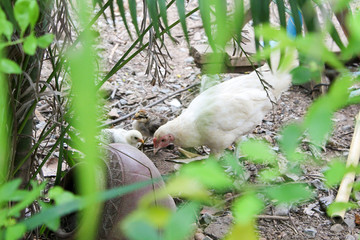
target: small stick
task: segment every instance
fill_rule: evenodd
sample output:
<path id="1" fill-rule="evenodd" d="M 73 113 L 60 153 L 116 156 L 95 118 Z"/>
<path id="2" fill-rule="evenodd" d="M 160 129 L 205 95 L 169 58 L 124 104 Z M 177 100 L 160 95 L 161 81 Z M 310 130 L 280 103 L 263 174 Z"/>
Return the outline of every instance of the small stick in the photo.
<path id="1" fill-rule="evenodd" d="M 169 98 L 178 94 L 194 87 L 200 84 L 201 83 L 195 83 L 183 89 L 181 89 L 175 92 L 160 99 L 144 107 L 145 109 L 153 106 L 160 103 Z M 138 110 L 136 110 L 122 117 L 109 122 L 105 123 L 99 126 L 102 127 L 103 127 L 111 125 L 122 121 L 134 115 L 137 111 Z"/>
<path id="2" fill-rule="evenodd" d="M 257 215 L 256 217 L 260 219 L 264 219 L 279 220 L 289 220 L 289 217 L 284 216 L 268 215 Z"/>
<path id="3" fill-rule="evenodd" d="M 349 153 L 346 166 L 355 168 L 354 170 L 347 172 L 344 176 L 341 183 L 339 188 L 338 193 L 335 199 L 335 202 L 341 202 L 348 203 L 355 177 L 355 169 L 358 165 L 360 154 L 360 111 L 355 118 L 356 121 L 354 133 L 350 147 Z M 331 215 L 331 218 L 338 222 L 343 222 L 346 209 L 335 212 Z"/>

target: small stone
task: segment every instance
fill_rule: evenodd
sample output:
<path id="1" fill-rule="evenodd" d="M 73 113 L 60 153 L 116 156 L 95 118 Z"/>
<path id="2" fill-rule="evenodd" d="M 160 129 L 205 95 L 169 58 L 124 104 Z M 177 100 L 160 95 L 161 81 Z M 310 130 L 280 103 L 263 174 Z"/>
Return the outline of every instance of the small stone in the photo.
<path id="1" fill-rule="evenodd" d="M 182 105 L 179 100 L 178 100 L 175 98 L 171 100 L 172 101 L 166 102 L 166 103 L 171 106 L 178 108 L 180 108 Z"/>
<path id="2" fill-rule="evenodd" d="M 124 94 L 129 95 L 134 94 L 134 92 L 130 90 L 128 90 L 124 92 L 126 93 Z"/>
<path id="3" fill-rule="evenodd" d="M 212 217 L 212 215 L 208 213 L 205 213 L 201 215 L 200 220 L 199 218 L 200 223 L 205 224 L 210 224 L 212 221 L 214 217 L 213 215 Z"/>
<path id="4" fill-rule="evenodd" d="M 310 204 L 304 209 L 304 213 L 310 216 L 314 215 L 315 211 L 314 213 L 313 208 L 317 206 L 317 203 L 312 203 L 314 204 Z"/>
<path id="5" fill-rule="evenodd" d="M 327 207 L 333 202 L 334 198 L 334 196 L 332 195 L 328 195 L 330 196 L 322 197 L 319 199 L 320 206 L 322 210 L 326 211 Z"/>
<path id="6" fill-rule="evenodd" d="M 115 119 L 115 118 L 119 118 L 118 109 L 116 108 L 112 108 L 110 112 L 107 114 L 110 118 Z"/>
<path id="7" fill-rule="evenodd" d="M 345 240 L 355 240 L 357 239 L 353 236 L 348 234 L 347 236 L 346 234 Z"/>
<path id="8" fill-rule="evenodd" d="M 233 221 L 233 217 L 231 215 L 227 215 L 222 217 L 216 218 L 216 220 L 212 222 L 204 229 L 204 233 L 209 236 L 216 239 L 222 239 L 228 232 L 229 231 Z"/>
<path id="9" fill-rule="evenodd" d="M 289 207 L 286 205 L 281 204 L 276 206 L 275 205 L 274 214 L 274 215 L 281 216 L 287 216 L 289 213 Z"/>
<path id="10" fill-rule="evenodd" d="M 194 239 L 197 240 L 204 240 L 205 236 L 203 233 L 199 232 L 195 233 Z"/>
<path id="11" fill-rule="evenodd" d="M 128 103 L 126 99 L 120 99 L 120 104 L 122 105 L 126 105 Z"/>
<path id="12" fill-rule="evenodd" d="M 327 190 L 324 184 L 321 180 L 317 179 L 313 180 L 311 183 L 316 189 L 325 191 L 326 190 Z"/>
<path id="13" fill-rule="evenodd" d="M 354 216 L 349 214 L 349 216 L 345 216 L 344 221 L 346 225 L 347 225 L 349 229 L 353 230 L 355 227 L 355 218 Z"/>
<path id="14" fill-rule="evenodd" d="M 340 224 L 334 224 L 330 229 L 330 231 L 338 233 L 344 230 L 344 227 Z"/>
<path id="15" fill-rule="evenodd" d="M 309 228 L 304 229 L 304 231 L 303 231 L 307 236 L 311 238 L 315 238 L 317 233 L 317 230 L 314 228 L 313 227 Z"/>
<path id="16" fill-rule="evenodd" d="M 188 57 L 185 59 L 185 63 L 189 64 L 194 63 L 194 58 L 192 57 Z"/>

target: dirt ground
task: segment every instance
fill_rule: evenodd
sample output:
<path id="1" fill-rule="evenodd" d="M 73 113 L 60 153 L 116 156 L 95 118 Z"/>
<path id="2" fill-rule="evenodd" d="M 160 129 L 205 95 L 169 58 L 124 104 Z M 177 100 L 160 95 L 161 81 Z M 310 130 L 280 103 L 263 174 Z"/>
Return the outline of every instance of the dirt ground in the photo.
<path id="1" fill-rule="evenodd" d="M 360 231 L 359 226 L 355 222 L 355 218 L 360 212 L 356 210 L 349 211 L 345 216 L 345 222 L 338 224 L 334 222 L 326 215 L 323 202 L 332 202 L 337 193 L 337 189 L 328 189 L 324 187 L 322 171 L 325 164 L 336 156 L 346 160 L 354 128 L 354 118 L 360 109 L 359 105 L 344 108 L 334 115 L 334 130 L 329 142 L 321 153 L 323 165 L 311 165 L 303 166 L 304 175 L 296 181 L 306 182 L 313 186 L 316 196 L 313 200 L 301 206 L 287 207 L 277 207 L 269 205 L 263 214 L 258 220 L 258 229 L 260 238 L 264 240 L 279 239 L 344 239 L 348 240 L 357 239 Z M 111 95 L 105 108 L 105 113 L 109 118 L 108 122 L 113 121 L 163 98 L 171 94 L 201 81 L 201 70 L 195 66 L 193 58 L 189 56 L 189 51 L 181 28 L 178 26 L 171 31 L 178 43 L 173 43 L 166 37 L 167 46 L 172 58 L 166 58 L 171 68 L 170 73 L 162 84 L 153 86 L 150 84 L 151 78 L 144 73 L 147 67 L 147 56 L 145 52 L 134 58 L 109 80 Z M 277 148 L 276 139 L 278 132 L 285 124 L 295 121 L 301 121 L 307 109 L 312 102 L 311 93 L 304 87 L 294 86 L 284 93 L 272 112 L 246 137 L 263 137 Z M 104 71 L 108 71 L 125 52 L 132 43 L 126 31 L 118 13 L 116 30 L 102 18 L 97 25 L 101 37 L 99 49 Z M 195 236 L 195 240 L 221 239 L 229 228 L 232 220 L 230 209 L 217 210 L 204 208 L 199 221 L 199 229 Z M 177 116 L 198 93 L 198 88 L 194 87 L 189 90 L 181 92 L 151 107 L 152 111 L 159 113 L 171 119 Z M 176 171 L 176 164 L 167 160 L 178 157 L 177 152 L 169 149 L 160 152 L 154 156 L 151 148 L 145 148 L 145 153 L 155 164 L 162 174 L 166 174 Z M 206 43 L 206 38 L 201 26 L 200 16 L 197 12 L 187 20 L 191 45 Z M 131 125 L 131 116 L 115 124 L 128 129 Z M 253 175 L 257 174 L 256 166 L 249 164 L 249 172 Z M 223 74 L 222 78 L 226 80 L 238 74 Z M 195 4 L 193 0 L 186 8 L 191 11 Z M 176 19 L 176 10 L 172 8 L 173 16 L 169 15 L 172 20 Z M 352 199 L 355 203 L 360 199 Z"/>

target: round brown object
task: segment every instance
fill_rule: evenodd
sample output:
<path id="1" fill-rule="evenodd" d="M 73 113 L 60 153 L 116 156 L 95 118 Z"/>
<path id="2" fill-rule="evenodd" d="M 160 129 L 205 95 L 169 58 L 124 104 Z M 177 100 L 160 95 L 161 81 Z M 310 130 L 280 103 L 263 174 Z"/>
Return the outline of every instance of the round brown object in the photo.
<path id="1" fill-rule="evenodd" d="M 114 143 L 105 147 L 107 151 L 104 163 L 105 162 L 107 173 L 106 177 L 107 183 L 107 189 L 115 188 L 121 186 L 129 185 L 134 183 L 160 178 L 161 176 L 158 170 L 150 159 L 143 153 L 136 148 L 125 144 Z M 137 208 L 139 200 L 145 195 L 151 192 L 156 193 L 153 191 L 164 186 L 164 182 L 162 180 L 127 194 L 123 196 L 112 199 L 105 202 L 102 217 L 99 228 L 99 239 L 125 239 L 119 228 L 119 223 L 130 213 Z M 75 165 L 64 178 L 61 185 L 67 190 L 76 192 L 76 188 L 74 178 L 74 172 L 77 170 Z M 167 199 L 158 200 L 154 194 L 154 198 L 157 205 L 168 207 L 170 209 L 177 209 L 173 200 L 170 196 Z M 73 230 L 67 229 L 66 232 L 71 232 L 71 234 L 66 234 L 66 237 L 62 234 L 65 238 L 70 239 L 74 237 L 76 228 L 72 229 Z M 68 227 L 62 226 L 62 229 L 68 228 L 69 226 L 69 219 L 62 219 L 62 223 L 67 223 Z M 64 232 L 64 230 L 57 232 L 59 233 Z"/>

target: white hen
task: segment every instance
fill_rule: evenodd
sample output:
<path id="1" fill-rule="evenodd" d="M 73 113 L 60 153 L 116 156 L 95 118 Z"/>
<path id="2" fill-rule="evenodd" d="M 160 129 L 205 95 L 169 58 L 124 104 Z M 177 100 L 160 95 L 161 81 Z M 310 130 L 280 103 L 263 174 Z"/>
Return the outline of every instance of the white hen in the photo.
<path id="1" fill-rule="evenodd" d="M 210 88 L 198 95 L 182 113 L 181 115 L 162 126 L 155 132 L 153 141 L 154 143 L 154 153 L 172 143 L 182 147 L 193 147 L 205 145 L 209 147 L 212 153 L 217 154 L 221 153 L 225 148 L 229 146 L 241 136 L 251 131 L 255 126 L 261 122 L 264 117 L 271 109 L 272 105 L 255 71 L 247 75 L 243 75 L 229 80 Z M 269 94 L 272 100 L 278 99 L 283 91 L 287 90 L 291 83 L 291 76 L 289 72 L 298 64 L 296 53 L 291 53 L 291 60 L 286 65 L 278 67 L 280 54 L 273 52 L 271 58 L 271 60 L 274 72 L 272 72 L 267 64 L 257 69 L 261 74 L 263 79 L 270 84 L 273 88 L 269 89 Z"/>
<path id="2" fill-rule="evenodd" d="M 142 135 L 139 131 L 135 130 L 127 130 L 119 128 L 113 128 L 111 129 L 104 129 L 102 130 L 102 134 L 104 137 L 106 142 L 109 143 L 120 143 L 127 144 L 131 145 L 135 147 L 140 143 L 144 143 L 143 137 Z"/>

